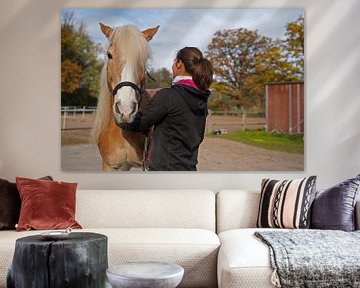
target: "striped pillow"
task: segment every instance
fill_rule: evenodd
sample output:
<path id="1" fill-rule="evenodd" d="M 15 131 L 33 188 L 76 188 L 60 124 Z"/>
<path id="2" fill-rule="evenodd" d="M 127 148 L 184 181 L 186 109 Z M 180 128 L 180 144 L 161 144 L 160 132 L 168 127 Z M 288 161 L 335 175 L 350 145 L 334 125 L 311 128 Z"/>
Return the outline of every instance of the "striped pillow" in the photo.
<path id="1" fill-rule="evenodd" d="M 267 179 L 263 179 L 261 186 L 261 195 L 257 223 L 257 227 L 270 228 L 309 228 L 310 222 L 310 207 L 315 195 L 315 190 L 316 176 L 312 176 L 301 179 L 287 180 L 282 181 Z"/>

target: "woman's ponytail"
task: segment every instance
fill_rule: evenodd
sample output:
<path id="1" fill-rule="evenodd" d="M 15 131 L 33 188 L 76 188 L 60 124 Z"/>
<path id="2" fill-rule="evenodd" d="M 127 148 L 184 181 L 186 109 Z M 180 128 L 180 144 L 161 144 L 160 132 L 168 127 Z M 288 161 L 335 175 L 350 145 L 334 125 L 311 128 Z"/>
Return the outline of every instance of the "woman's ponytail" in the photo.
<path id="1" fill-rule="evenodd" d="M 194 47 L 185 47 L 178 51 L 176 58 L 182 61 L 184 65 L 186 70 L 192 77 L 196 85 L 202 90 L 208 90 L 212 82 L 213 78 L 213 68 L 209 60 L 205 59 L 202 54 L 202 53 L 198 48 Z"/>

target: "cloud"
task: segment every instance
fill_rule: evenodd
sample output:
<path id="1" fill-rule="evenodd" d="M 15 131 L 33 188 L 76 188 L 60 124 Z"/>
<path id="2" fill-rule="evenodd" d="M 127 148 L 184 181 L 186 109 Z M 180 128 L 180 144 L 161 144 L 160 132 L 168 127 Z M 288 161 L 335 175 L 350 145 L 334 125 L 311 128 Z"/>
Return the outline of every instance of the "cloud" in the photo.
<path id="1" fill-rule="evenodd" d="M 115 27 L 127 24 L 134 24 L 142 30 L 154 26 L 160 25 L 160 29 L 152 41 L 151 46 L 153 53 L 152 67 L 157 68 L 165 67 L 170 70 L 176 51 L 186 46 L 193 46 L 198 47 L 202 50 L 205 50 L 213 34 L 218 30 L 244 28 L 251 30 L 257 30 L 261 34 L 273 38 L 283 38 L 285 33 L 285 25 L 290 22 L 296 20 L 298 16 L 304 14 L 304 10 L 299 8 L 280 8 L 274 9 L 269 9 L 73 9 L 76 20 L 85 24 L 86 29 L 93 41 L 102 43 L 105 48 L 107 41 L 99 28 L 99 22 Z M 68 9 L 64 9 L 63 12 L 68 11 Z"/>

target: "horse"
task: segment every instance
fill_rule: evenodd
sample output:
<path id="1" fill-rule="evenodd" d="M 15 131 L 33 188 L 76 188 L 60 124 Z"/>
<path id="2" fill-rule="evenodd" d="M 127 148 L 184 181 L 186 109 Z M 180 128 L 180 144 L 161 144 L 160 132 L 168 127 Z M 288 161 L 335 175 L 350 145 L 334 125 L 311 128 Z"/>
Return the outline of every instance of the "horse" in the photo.
<path id="1" fill-rule="evenodd" d="M 103 161 L 102 170 L 107 171 L 116 170 L 127 171 L 134 167 L 141 167 L 143 164 L 143 155 L 146 144 L 146 137 L 142 134 L 126 130 L 121 128 L 122 124 L 132 123 L 141 103 L 149 100 L 149 95 L 145 89 L 146 67 L 147 63 L 151 56 L 149 42 L 158 31 L 159 26 L 140 31 L 136 26 L 128 25 L 112 28 L 102 23 L 99 23 L 102 32 L 108 40 L 107 56 L 101 73 L 100 82 L 100 91 L 98 99 L 97 109 L 92 133 L 93 139 L 96 143 Z"/>

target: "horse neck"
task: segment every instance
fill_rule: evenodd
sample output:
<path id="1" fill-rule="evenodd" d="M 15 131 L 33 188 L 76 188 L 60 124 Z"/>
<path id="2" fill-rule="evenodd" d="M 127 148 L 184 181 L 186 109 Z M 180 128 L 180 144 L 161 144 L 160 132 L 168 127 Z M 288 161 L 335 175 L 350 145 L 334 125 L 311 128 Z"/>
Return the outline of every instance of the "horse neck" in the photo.
<path id="1" fill-rule="evenodd" d="M 108 108 L 108 113 L 107 122 L 106 126 L 113 128 L 112 129 L 116 128 L 118 129 L 120 128 L 116 125 L 115 118 L 114 114 L 112 113 L 112 109 L 114 102 L 114 98 L 112 97 L 109 103 Z M 111 94 L 110 97 L 112 96 Z"/>
<path id="2" fill-rule="evenodd" d="M 100 136 L 105 129 L 109 126 L 111 122 L 115 122 L 112 112 L 113 99 L 111 94 L 107 87 L 107 82 L 106 84 L 102 83 L 105 81 L 102 81 L 101 89 L 98 101 L 97 110 L 95 119 L 92 132 L 92 138 L 93 142 L 98 143 Z"/>

